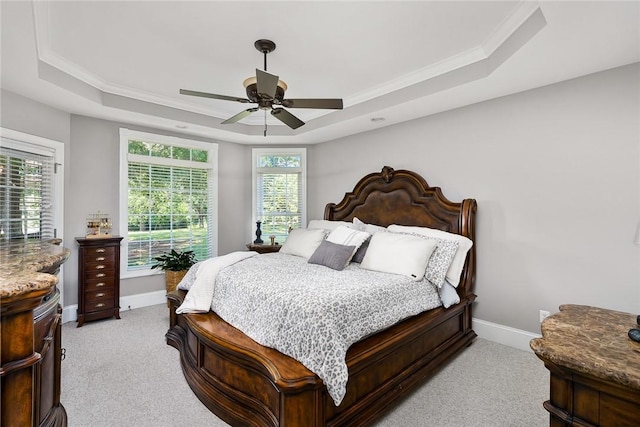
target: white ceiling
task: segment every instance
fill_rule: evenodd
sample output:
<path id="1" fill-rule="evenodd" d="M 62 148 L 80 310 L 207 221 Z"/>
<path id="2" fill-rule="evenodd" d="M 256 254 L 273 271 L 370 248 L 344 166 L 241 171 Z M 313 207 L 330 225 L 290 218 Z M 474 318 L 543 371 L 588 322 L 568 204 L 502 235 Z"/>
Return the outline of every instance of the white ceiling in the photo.
<path id="1" fill-rule="evenodd" d="M 640 2 L 404 1 L 302 1 L 292 2 L 256 1 L 75 1 L 1 2 L 2 20 L 2 88 L 68 112 L 240 143 L 317 143 L 421 117 L 481 101 L 640 61 Z M 268 115 L 268 137 L 262 137 L 265 117 L 262 110 L 235 124 L 221 125 L 224 120 L 253 105 L 179 95 L 180 88 L 245 98 L 242 81 L 263 67 L 263 55 L 254 48 L 255 39 L 272 39 L 278 47 L 268 57 L 268 72 L 279 75 L 289 86 L 285 98 L 343 98 L 344 110 L 289 109 L 307 124 L 293 131 Z M 371 121 L 380 116 L 385 121 Z"/>

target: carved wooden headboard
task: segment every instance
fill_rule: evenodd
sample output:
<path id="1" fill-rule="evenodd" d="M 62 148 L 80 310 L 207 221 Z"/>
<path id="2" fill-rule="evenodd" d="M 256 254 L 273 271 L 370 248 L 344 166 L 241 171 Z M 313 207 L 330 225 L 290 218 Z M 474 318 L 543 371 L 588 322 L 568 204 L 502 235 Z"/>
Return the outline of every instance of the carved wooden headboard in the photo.
<path id="1" fill-rule="evenodd" d="M 366 223 L 387 226 L 393 224 L 430 227 L 466 236 L 474 242 L 474 247 L 469 251 L 461 279 L 463 286 L 458 286 L 458 293 L 463 297 L 472 295 L 475 276 L 475 214 L 477 207 L 475 199 L 465 199 L 459 203 L 452 202 L 445 197 L 439 187 L 430 187 L 422 176 L 414 172 L 406 170 L 396 170 L 386 165 L 381 172 L 368 174 L 358 182 L 352 192 L 347 193 L 339 203 L 328 203 L 325 208 L 324 219 L 331 220 L 351 221 L 356 217 Z"/>

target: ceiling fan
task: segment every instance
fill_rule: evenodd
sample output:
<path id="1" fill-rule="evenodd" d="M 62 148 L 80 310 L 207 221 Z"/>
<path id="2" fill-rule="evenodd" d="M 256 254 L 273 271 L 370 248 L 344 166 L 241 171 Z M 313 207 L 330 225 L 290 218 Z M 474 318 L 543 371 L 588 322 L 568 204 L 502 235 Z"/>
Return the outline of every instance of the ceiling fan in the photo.
<path id="1" fill-rule="evenodd" d="M 283 99 L 288 86 L 276 76 L 267 72 L 267 54 L 275 50 L 276 46 L 272 40 L 259 39 L 254 44 L 255 48 L 264 54 L 264 72 L 256 68 L 256 76 L 245 79 L 243 83 L 246 90 L 247 98 L 242 98 L 196 91 L 180 89 L 180 94 L 244 103 L 256 103 L 257 107 L 246 109 L 222 122 L 223 125 L 237 122 L 251 114 L 260 110 L 270 110 L 271 115 L 291 128 L 296 129 L 305 124 L 304 122 L 284 108 L 337 109 L 343 109 L 343 99 L 318 98 L 314 99 Z M 266 136 L 266 115 L 264 135 Z"/>

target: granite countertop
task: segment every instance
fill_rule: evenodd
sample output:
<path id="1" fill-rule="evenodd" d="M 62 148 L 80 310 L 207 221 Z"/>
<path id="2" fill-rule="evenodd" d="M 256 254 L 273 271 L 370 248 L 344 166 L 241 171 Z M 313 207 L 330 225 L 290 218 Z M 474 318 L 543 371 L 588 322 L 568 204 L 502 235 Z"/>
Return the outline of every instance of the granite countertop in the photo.
<path id="1" fill-rule="evenodd" d="M 544 361 L 601 379 L 619 384 L 640 391 L 640 344 L 628 338 L 628 329 L 640 327 L 636 324 L 636 315 L 601 308 L 579 305 L 562 305 L 559 312 L 545 319 L 541 326 L 543 337 L 530 340 L 530 346 L 537 356 Z"/>
<path id="2" fill-rule="evenodd" d="M 58 280 L 56 276 L 45 272 L 54 271 L 70 256 L 70 250 L 60 246 L 61 239 L 52 239 L 50 240 L 33 240 L 16 242 L 0 248 L 0 298 L 11 298 L 31 291 L 51 288 L 57 284 Z"/>

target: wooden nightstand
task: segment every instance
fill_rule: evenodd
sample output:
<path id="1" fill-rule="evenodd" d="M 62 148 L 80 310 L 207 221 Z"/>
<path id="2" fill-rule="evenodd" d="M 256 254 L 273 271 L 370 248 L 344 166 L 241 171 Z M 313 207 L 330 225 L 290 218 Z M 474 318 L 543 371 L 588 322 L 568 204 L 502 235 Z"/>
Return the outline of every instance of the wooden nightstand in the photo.
<path id="1" fill-rule="evenodd" d="M 246 246 L 248 250 L 257 252 L 261 254 L 278 252 L 282 246 L 283 245 L 277 244 L 273 245 L 267 244 L 257 244 L 251 243 L 246 245 Z"/>
<path id="2" fill-rule="evenodd" d="M 559 312 L 545 319 L 541 326 L 542 338 L 533 339 L 529 345 L 550 371 L 550 399 L 542 405 L 550 414 L 550 426 L 637 426 L 640 417 L 640 344 L 629 339 L 626 334 L 630 328 L 636 327 L 636 315 L 582 305 L 562 305 Z"/>

